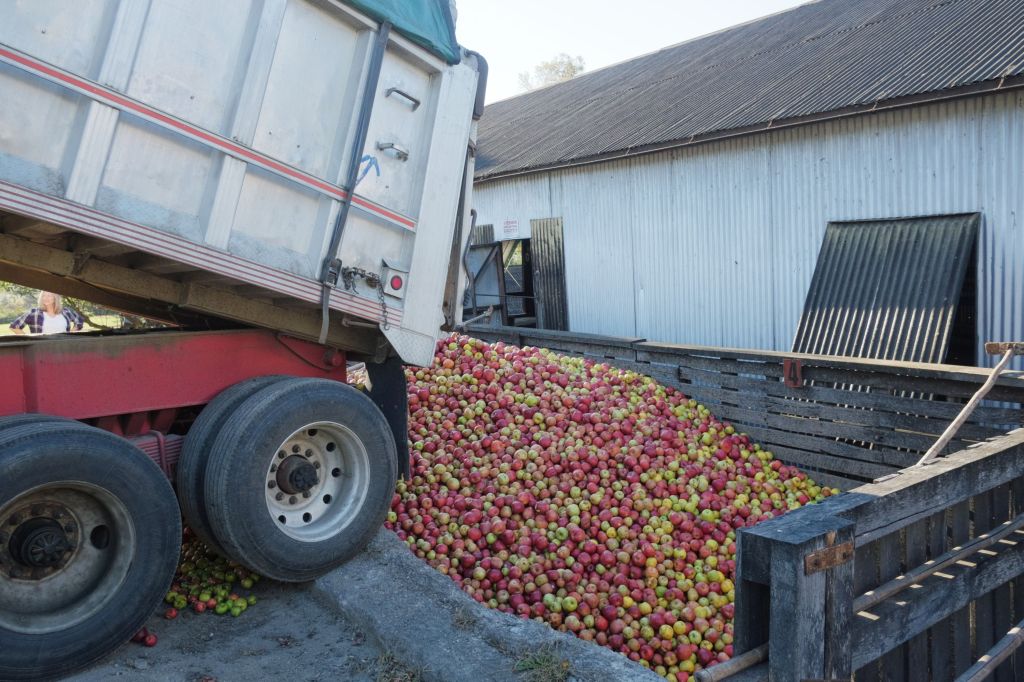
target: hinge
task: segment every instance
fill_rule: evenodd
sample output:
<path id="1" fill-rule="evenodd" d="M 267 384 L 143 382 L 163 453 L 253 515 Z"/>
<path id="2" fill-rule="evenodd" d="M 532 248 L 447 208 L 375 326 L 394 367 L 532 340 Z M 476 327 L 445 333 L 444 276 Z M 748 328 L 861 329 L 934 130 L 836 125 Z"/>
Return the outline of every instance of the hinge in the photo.
<path id="1" fill-rule="evenodd" d="M 852 541 L 820 549 L 810 553 L 804 557 L 805 575 L 809 575 L 836 567 L 852 560 L 854 556 L 854 545 Z"/>

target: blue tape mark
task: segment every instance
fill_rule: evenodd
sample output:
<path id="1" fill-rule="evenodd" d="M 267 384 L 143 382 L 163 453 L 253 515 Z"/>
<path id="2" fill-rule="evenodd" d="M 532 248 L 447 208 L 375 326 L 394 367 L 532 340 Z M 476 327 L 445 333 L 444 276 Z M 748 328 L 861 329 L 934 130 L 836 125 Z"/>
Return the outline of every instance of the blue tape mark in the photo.
<path id="1" fill-rule="evenodd" d="M 375 170 L 377 178 L 381 176 L 381 170 L 378 161 L 373 155 L 366 155 L 361 158 L 360 163 L 363 167 L 361 172 L 356 181 L 356 187 L 368 174 L 371 169 Z"/>

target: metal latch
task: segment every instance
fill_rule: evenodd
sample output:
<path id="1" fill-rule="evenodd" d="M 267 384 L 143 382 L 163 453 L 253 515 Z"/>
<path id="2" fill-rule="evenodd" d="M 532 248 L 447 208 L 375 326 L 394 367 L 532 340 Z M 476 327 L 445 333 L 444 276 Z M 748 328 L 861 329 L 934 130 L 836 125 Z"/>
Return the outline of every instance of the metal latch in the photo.
<path id="1" fill-rule="evenodd" d="M 386 151 L 390 150 L 399 161 L 406 161 L 409 157 L 409 150 L 394 142 L 377 142 L 376 146 L 379 151 Z"/>
<path id="2" fill-rule="evenodd" d="M 802 362 L 798 359 L 784 359 L 783 364 L 783 375 L 785 386 L 789 388 L 799 388 L 803 387 L 802 369 Z"/>
<path id="3" fill-rule="evenodd" d="M 852 540 L 841 544 L 820 549 L 810 553 L 804 557 L 805 575 L 809 575 L 830 569 L 843 564 L 853 559 L 854 555 L 854 545 Z"/>

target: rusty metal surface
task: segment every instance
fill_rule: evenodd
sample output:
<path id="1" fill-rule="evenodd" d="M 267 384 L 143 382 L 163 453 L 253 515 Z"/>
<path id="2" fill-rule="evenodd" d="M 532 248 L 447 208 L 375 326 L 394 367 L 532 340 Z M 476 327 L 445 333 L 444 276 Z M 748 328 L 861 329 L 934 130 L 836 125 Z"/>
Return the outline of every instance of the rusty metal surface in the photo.
<path id="1" fill-rule="evenodd" d="M 818 550 L 806 555 L 804 559 L 805 574 L 809 575 L 836 567 L 852 560 L 854 556 L 854 543 L 850 541 Z"/>

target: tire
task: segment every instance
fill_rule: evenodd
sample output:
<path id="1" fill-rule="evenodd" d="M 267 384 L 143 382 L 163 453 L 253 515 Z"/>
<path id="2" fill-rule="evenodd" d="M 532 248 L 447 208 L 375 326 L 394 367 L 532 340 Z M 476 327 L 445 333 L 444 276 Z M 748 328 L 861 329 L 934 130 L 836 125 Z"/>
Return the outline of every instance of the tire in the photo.
<path id="1" fill-rule="evenodd" d="M 231 414 L 246 399 L 258 391 L 287 377 L 278 375 L 251 378 L 233 385 L 221 392 L 209 403 L 202 410 L 186 436 L 177 466 L 176 481 L 179 504 L 186 523 L 200 540 L 216 552 L 225 555 L 211 528 L 205 506 L 205 479 L 210 450 L 219 432 Z"/>
<path id="2" fill-rule="evenodd" d="M 38 421 L 4 429 L 0 436 L 0 534 L 0 650 L 0 680 L 40 679 L 66 675 L 109 655 L 139 630 L 164 596 L 172 580 L 180 550 L 180 516 L 172 488 L 160 469 L 143 453 L 122 438 L 86 425 Z M 54 542 L 71 542 L 72 548 L 48 553 Z"/>
<path id="3" fill-rule="evenodd" d="M 366 546 L 382 524 L 391 502 L 397 471 L 396 447 L 387 421 L 369 398 L 348 385 L 321 379 L 295 379 L 273 384 L 250 397 L 233 413 L 215 441 L 208 464 L 205 491 L 210 524 L 229 557 L 256 572 L 279 581 L 298 582 L 312 580 L 345 562 Z M 310 486 L 308 497 L 300 493 L 303 485 Z"/>
<path id="4" fill-rule="evenodd" d="M 57 423 L 69 426 L 76 425 L 86 428 L 89 428 L 81 422 L 67 418 L 43 414 L 33 413 L 25 413 L 0 417 L 0 433 L 5 430 L 24 425 L 45 422 Z"/>

